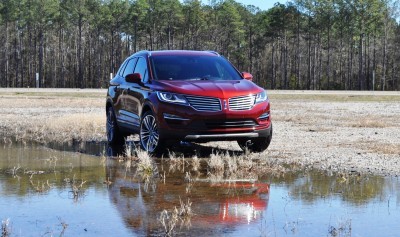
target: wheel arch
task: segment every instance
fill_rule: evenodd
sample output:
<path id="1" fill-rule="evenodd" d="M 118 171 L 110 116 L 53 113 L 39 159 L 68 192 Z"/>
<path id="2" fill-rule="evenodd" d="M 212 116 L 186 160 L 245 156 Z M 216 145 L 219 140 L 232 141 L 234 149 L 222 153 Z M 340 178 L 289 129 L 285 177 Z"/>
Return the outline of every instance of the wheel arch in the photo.
<path id="1" fill-rule="evenodd" d="M 106 114 L 108 110 L 110 107 L 113 107 L 113 103 L 112 99 L 108 98 L 107 97 L 106 104 Z"/>
<path id="2" fill-rule="evenodd" d="M 154 114 L 152 115 L 155 115 L 155 111 L 154 113 L 155 109 L 154 110 L 153 105 L 149 102 L 145 102 L 143 105 L 140 116 L 141 118 L 143 114 L 149 111 L 150 111 Z"/>

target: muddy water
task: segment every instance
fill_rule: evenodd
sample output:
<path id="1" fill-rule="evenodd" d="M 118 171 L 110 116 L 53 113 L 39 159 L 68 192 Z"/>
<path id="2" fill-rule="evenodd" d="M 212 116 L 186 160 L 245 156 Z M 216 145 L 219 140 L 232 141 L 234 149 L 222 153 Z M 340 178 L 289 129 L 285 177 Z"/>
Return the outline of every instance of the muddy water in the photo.
<path id="1" fill-rule="evenodd" d="M 11 236 L 157 236 L 165 234 L 165 228 L 160 221 L 163 212 L 165 227 L 172 227 L 174 222 L 173 234 L 181 236 L 387 236 L 398 236 L 400 232 L 400 183 L 397 177 L 325 175 L 315 172 L 288 174 L 278 178 L 265 173 L 257 180 L 242 180 L 235 182 L 208 182 L 206 172 L 191 173 L 190 182 L 184 178 L 188 170 L 178 169 L 170 172 L 168 160 L 157 159 L 158 167 L 158 175 L 151 174 L 145 179 L 140 176 L 132 163 L 75 152 L 51 149 L 35 145 L 14 145 L 0 146 L 0 219 L 9 224 L 3 225 Z M 175 209 L 180 210 L 181 202 L 191 207 L 192 215 L 178 215 L 175 221 L 171 221 Z M 96 154 L 108 150 L 97 146 Z M 79 148 L 84 151 L 90 148 Z"/>

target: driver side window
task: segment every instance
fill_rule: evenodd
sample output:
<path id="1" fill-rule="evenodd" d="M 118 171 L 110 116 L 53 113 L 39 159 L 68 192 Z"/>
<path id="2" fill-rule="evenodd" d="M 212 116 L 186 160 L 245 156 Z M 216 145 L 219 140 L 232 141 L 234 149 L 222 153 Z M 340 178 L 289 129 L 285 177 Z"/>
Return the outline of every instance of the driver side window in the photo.
<path id="1" fill-rule="evenodd" d="M 128 62 L 126 67 L 123 73 L 123 77 L 125 78 L 128 74 L 130 74 L 134 73 L 134 69 L 137 61 L 137 58 L 134 58 L 132 59 Z"/>
<path id="2" fill-rule="evenodd" d="M 143 83 L 147 83 L 148 81 L 148 71 L 147 66 L 146 59 L 142 57 L 140 57 L 137 62 L 136 67 L 134 71 L 136 73 L 140 73 L 141 77 L 142 77 L 142 81 Z"/>

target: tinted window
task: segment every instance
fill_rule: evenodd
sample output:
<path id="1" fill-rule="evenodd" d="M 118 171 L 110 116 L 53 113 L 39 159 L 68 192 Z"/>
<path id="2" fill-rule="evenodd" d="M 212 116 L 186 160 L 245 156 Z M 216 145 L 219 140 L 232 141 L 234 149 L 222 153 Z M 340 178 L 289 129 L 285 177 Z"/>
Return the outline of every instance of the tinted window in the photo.
<path id="1" fill-rule="evenodd" d="M 125 77 L 126 77 L 126 75 L 134 73 L 135 63 L 136 65 L 137 58 L 132 58 L 134 59 L 129 60 L 122 76 Z"/>
<path id="2" fill-rule="evenodd" d="M 121 66 L 118 71 L 117 73 L 119 76 L 123 76 L 123 72 L 125 67 L 127 63 L 127 59 Z"/>
<path id="3" fill-rule="evenodd" d="M 176 55 L 170 56 L 152 56 L 152 64 L 154 68 L 155 78 L 161 80 L 195 80 L 199 79 L 216 80 L 237 80 L 242 79 L 240 75 L 227 60 L 221 57 L 211 56 Z"/>
<path id="4" fill-rule="evenodd" d="M 140 73 L 140 74 L 142 78 L 142 82 L 146 83 L 148 80 L 148 75 L 147 64 L 145 59 L 141 57 L 140 59 L 139 57 L 137 64 L 136 63 L 135 73 Z"/>

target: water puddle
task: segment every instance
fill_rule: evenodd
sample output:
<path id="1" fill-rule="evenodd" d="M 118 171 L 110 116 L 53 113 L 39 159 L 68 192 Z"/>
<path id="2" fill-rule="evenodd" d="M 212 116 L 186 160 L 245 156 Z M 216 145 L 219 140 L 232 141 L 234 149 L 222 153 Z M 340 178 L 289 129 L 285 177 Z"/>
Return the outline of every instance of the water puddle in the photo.
<path id="1" fill-rule="evenodd" d="M 137 166 L 132 165 L 132 161 L 106 158 L 107 154 L 117 154 L 121 151 L 106 147 L 104 144 L 56 150 L 37 145 L 12 144 L 0 146 L 0 218 L 3 222 L 2 227 L 12 236 L 160 236 L 167 232 L 179 236 L 380 236 L 398 236 L 400 229 L 400 180 L 396 177 L 348 175 L 325 175 L 318 172 L 292 173 L 279 177 L 266 173 L 256 180 L 250 179 L 210 180 L 203 164 L 199 172 L 192 172 L 185 166 L 172 170 L 169 159 L 156 158 L 158 175 L 143 176 L 138 174 Z"/>

